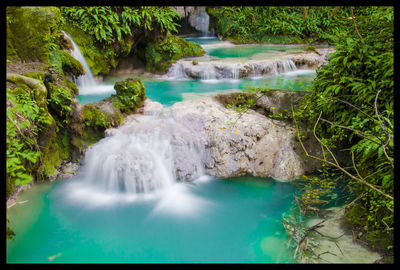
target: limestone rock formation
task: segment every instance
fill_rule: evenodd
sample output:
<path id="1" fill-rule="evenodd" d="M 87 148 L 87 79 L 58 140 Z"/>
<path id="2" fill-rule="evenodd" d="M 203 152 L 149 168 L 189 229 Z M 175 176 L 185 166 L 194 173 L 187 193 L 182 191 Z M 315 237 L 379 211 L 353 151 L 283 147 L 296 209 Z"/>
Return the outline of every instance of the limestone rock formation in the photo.
<path id="1" fill-rule="evenodd" d="M 294 129 L 283 122 L 271 119 L 251 110 L 240 116 L 234 111 L 225 107 L 213 97 L 177 103 L 170 109 L 175 120 L 183 125 L 196 134 L 204 146 L 204 153 L 203 160 L 208 173 L 220 177 L 231 177 L 251 174 L 263 177 L 271 177 L 283 181 L 289 181 L 294 179 L 305 172 L 306 168 L 301 158 L 296 152 L 292 141 L 294 134 Z"/>
<path id="2" fill-rule="evenodd" d="M 287 122 L 268 118 L 263 114 L 250 109 L 241 116 L 231 109 L 226 108 L 221 99 L 213 95 L 208 97 L 176 103 L 168 109 L 163 109 L 162 105 L 147 99 L 139 114 L 131 114 L 125 118 L 125 124 L 134 121 L 138 123 L 143 121 L 143 117 L 153 116 L 158 122 L 156 129 L 161 128 L 165 134 L 171 137 L 171 144 L 174 161 L 175 174 L 177 179 L 183 181 L 195 180 L 199 175 L 198 161 L 195 156 L 200 154 L 200 161 L 207 174 L 225 178 L 246 175 L 254 175 L 262 177 L 271 177 L 283 181 L 290 181 L 311 170 L 315 169 L 316 164 L 306 161 L 295 141 L 295 131 L 293 126 Z M 116 130 L 110 129 L 106 131 L 107 136 L 112 136 Z M 273 98 L 268 102 L 274 102 Z"/>

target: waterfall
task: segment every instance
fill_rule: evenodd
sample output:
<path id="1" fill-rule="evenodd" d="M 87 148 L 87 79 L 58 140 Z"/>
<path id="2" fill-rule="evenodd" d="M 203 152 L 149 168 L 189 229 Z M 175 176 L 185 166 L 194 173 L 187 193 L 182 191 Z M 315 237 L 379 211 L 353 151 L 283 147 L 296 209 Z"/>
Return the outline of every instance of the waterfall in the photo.
<path id="1" fill-rule="evenodd" d="M 79 90 L 79 94 L 82 95 L 94 94 L 103 93 L 114 92 L 113 85 L 108 85 L 98 84 L 94 77 L 94 76 L 89 66 L 81 52 L 79 47 L 67 33 L 63 32 L 64 35 L 72 42 L 73 48 L 71 52 L 71 55 L 80 62 L 85 69 L 86 72 L 85 75 L 78 76 L 74 81 L 77 86 Z"/>
<path id="2" fill-rule="evenodd" d="M 199 12 L 199 14 L 195 16 L 195 14 L 191 14 L 192 17 L 190 19 L 191 22 L 190 22 L 193 27 L 198 30 L 201 31 L 203 37 L 204 36 L 206 37 L 210 35 L 209 28 L 209 16 L 205 9 L 199 9 L 198 14 Z"/>
<path id="3" fill-rule="evenodd" d="M 288 59 L 282 59 L 284 60 L 279 60 L 264 62 L 256 62 L 248 63 L 249 68 L 250 72 L 250 77 L 258 77 L 269 74 L 273 74 L 275 75 L 281 73 L 286 73 L 288 72 L 297 70 L 297 68 L 295 64 L 292 60 Z"/>
<path id="4" fill-rule="evenodd" d="M 151 193 L 169 187 L 178 181 L 191 181 L 204 175 L 204 166 L 202 160 L 202 146 L 196 136 L 184 126 L 173 119 L 167 111 L 158 115 L 137 115 L 122 126 L 112 131 L 111 135 L 103 139 L 91 147 L 85 155 L 81 172 L 82 176 L 79 188 L 74 188 L 75 192 L 86 190 L 86 195 L 100 194 L 110 196 L 128 196 Z"/>
<path id="5" fill-rule="evenodd" d="M 171 80 L 182 79 L 186 79 L 190 78 L 185 72 L 184 67 L 182 64 L 178 63 L 174 63 L 171 67 L 168 73 L 167 74 L 167 79 Z"/>
<path id="6" fill-rule="evenodd" d="M 217 79 L 216 73 L 215 69 L 213 65 L 208 65 L 208 67 L 202 70 L 201 69 L 200 75 L 200 79 L 203 80 L 213 80 Z"/>
<path id="7" fill-rule="evenodd" d="M 85 59 L 80 51 L 78 46 L 69 35 L 64 32 L 63 32 L 66 37 L 70 40 L 73 46 L 72 55 L 72 56 L 80 62 L 83 66 L 85 68 L 86 74 L 78 77 L 75 82 L 78 87 L 78 89 L 97 85 L 97 83 L 90 68 L 87 63 Z"/>

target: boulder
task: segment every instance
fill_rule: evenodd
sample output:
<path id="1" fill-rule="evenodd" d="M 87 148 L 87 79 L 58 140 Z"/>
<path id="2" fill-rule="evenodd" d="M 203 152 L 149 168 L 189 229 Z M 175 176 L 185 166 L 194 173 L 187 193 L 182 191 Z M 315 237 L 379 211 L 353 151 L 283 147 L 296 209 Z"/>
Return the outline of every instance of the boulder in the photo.
<path id="1" fill-rule="evenodd" d="M 204 99 L 187 101 L 174 104 L 171 108 L 171 114 L 174 119 L 192 133 L 197 135 L 197 140 L 205 146 L 202 159 L 209 174 L 225 178 L 250 174 L 262 177 L 271 177 L 283 181 L 290 181 L 305 173 L 307 168 L 300 155 L 296 152 L 293 140 L 295 133 L 294 128 L 286 123 L 268 118 L 250 109 L 240 117 L 236 112 L 223 106 L 215 97 L 208 97 Z"/>

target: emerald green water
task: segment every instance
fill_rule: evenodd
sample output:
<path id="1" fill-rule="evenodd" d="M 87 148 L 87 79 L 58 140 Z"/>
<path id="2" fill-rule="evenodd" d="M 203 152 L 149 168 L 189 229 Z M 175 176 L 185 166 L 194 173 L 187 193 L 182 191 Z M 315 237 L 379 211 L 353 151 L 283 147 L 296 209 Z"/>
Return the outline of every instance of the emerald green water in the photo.
<path id="1" fill-rule="evenodd" d="M 18 198 L 19 203 L 7 211 L 11 227 L 16 234 L 15 241 L 7 241 L 7 263 L 77 263 L 81 262 L 110 263 L 116 262 L 143 263 L 162 263 L 189 262 L 210 263 L 214 262 L 231 263 L 282 263 L 291 262 L 292 255 L 287 248 L 287 237 L 282 224 L 282 214 L 289 209 L 293 199 L 294 187 L 287 183 L 253 177 L 245 177 L 233 179 L 222 179 L 209 177 L 189 183 L 177 183 L 167 189 L 149 194 L 143 194 L 113 198 L 98 196 L 71 197 L 70 194 L 80 194 L 74 183 L 79 182 L 81 175 L 72 179 L 34 185 L 30 190 L 22 192 Z M 146 96 L 166 106 L 170 106 L 176 102 L 204 95 L 226 91 L 246 89 L 251 86 L 263 86 L 291 90 L 307 90 L 316 74 L 312 71 L 300 70 L 279 75 L 254 79 L 228 80 L 170 80 L 155 78 L 142 78 L 146 88 Z M 84 104 L 96 102 L 114 93 L 113 84 L 122 77 L 109 77 L 90 95 L 79 95 L 78 99 Z M 250 57 L 260 53 L 258 46 L 246 51 L 209 51 L 221 57 Z M 217 41 L 211 39 L 198 39 L 198 43 L 209 44 Z"/>
<path id="2" fill-rule="evenodd" d="M 146 96 L 152 100 L 159 102 L 164 105 L 169 106 L 184 99 L 192 94 L 200 94 L 219 93 L 230 90 L 242 90 L 252 86 L 262 87 L 268 85 L 268 87 L 289 90 L 305 90 L 312 85 L 311 84 L 315 76 L 315 72 L 308 70 L 302 70 L 279 75 L 255 79 L 227 80 L 212 80 L 208 81 L 200 80 L 160 80 L 144 78 L 142 80 L 145 86 Z M 121 80 L 121 77 L 109 77 L 104 79 L 104 83 L 109 85 L 110 92 L 104 93 L 99 93 L 91 95 L 79 95 L 78 98 L 81 103 L 84 104 L 96 102 L 115 93 L 116 92 L 111 92 L 113 84 L 118 80 Z"/>
<path id="3" fill-rule="evenodd" d="M 219 42 L 221 40 L 217 37 L 186 37 L 185 40 L 195 42 L 201 44 L 211 44 Z"/>
<path id="4" fill-rule="evenodd" d="M 213 262 L 240 263 L 282 263 L 291 262 L 291 256 L 286 249 L 287 237 L 281 223 L 281 214 L 288 209 L 293 198 L 294 189 L 290 184 L 277 182 L 271 179 L 263 179 L 252 177 L 244 177 L 235 179 L 227 179 L 210 178 L 189 183 L 177 183 L 167 190 L 157 194 L 146 196 L 136 195 L 138 199 L 110 204 L 89 205 L 78 199 L 68 198 L 69 187 L 79 179 L 73 179 L 35 185 L 32 189 L 20 194 L 19 201 L 27 201 L 8 210 L 8 216 L 16 236 L 15 241 L 7 241 L 7 263 L 62 263 L 75 262 L 87 263 L 91 262 L 102 263 L 123 262 L 136 263 Z"/>
<path id="5" fill-rule="evenodd" d="M 269 45 L 244 45 L 246 46 L 240 45 L 242 46 L 237 46 L 225 48 L 220 47 L 214 48 L 208 50 L 208 55 L 221 58 L 246 58 L 251 57 L 257 54 L 273 54 L 281 52 L 300 52 L 305 50 L 305 46 L 295 45 L 297 46 Z"/>

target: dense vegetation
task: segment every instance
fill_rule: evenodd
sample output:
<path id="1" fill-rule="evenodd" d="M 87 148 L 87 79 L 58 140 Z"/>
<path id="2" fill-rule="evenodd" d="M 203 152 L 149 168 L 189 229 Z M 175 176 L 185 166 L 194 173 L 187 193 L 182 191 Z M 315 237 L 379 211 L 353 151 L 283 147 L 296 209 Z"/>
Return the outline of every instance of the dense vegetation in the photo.
<path id="1" fill-rule="evenodd" d="M 121 57 L 125 57 L 129 55 L 133 55 L 143 62 L 148 70 L 161 73 L 166 71 L 172 63 L 184 56 L 199 56 L 205 53 L 197 43 L 189 42 L 171 34 L 177 32 L 179 26 L 176 22 L 180 17 L 179 13 L 169 7 L 156 7 L 152 6 L 148 7 L 106 6 L 99 6 L 89 7 L 81 6 L 79 7 L 61 7 L 62 13 L 65 18 L 67 23 L 65 28 L 73 37 L 79 46 L 85 47 L 85 40 L 92 38 L 93 40 L 90 51 L 83 49 L 83 54 L 94 61 L 89 61 L 89 65 L 93 68 L 95 74 L 102 73 L 106 73 L 110 70 L 110 66 L 114 68 L 117 67 L 118 61 Z M 98 59 L 106 64 L 101 70 L 97 71 Z M 77 28 L 87 35 L 81 39 L 76 30 Z M 97 49 L 94 47 L 98 47 L 103 51 L 96 54 Z M 68 25 L 72 25 L 75 29 L 71 29 Z M 93 47 L 93 43 L 98 46 Z"/>
<path id="2" fill-rule="evenodd" d="M 225 35 L 233 37 L 237 40 L 236 35 L 252 40 L 263 41 L 249 28 L 244 29 L 238 26 L 240 21 L 243 25 L 245 20 L 242 13 L 259 10 L 253 14 L 267 14 L 278 11 L 293 19 L 277 21 L 267 27 L 281 30 L 269 34 L 295 35 L 297 30 L 302 29 L 297 37 L 307 37 L 314 41 L 326 40 L 336 45 L 336 51 L 329 56 L 329 63 L 318 68 L 310 94 L 305 96 L 292 114 L 270 115 L 286 119 L 292 118 L 298 130 L 297 140 L 307 156 L 321 161 L 323 165 L 317 176 L 307 176 L 298 183 L 303 191 L 296 200 L 297 206 L 303 215 L 321 213 L 321 207 L 329 203 L 329 198 L 337 196 L 338 185 L 347 198 L 346 221 L 358 233 L 356 237 L 370 243 L 373 247 L 390 252 L 393 248 L 394 204 L 394 58 L 394 35 L 393 28 L 394 20 L 393 7 L 362 7 L 358 8 L 344 7 L 335 7 L 309 8 L 307 18 L 317 18 L 312 28 L 300 17 L 303 7 L 290 8 L 286 7 L 248 7 L 238 8 L 228 7 L 218 9 L 220 16 L 220 23 L 230 21 L 231 26 L 221 29 Z M 310 153 L 304 141 L 311 136 L 322 148 L 322 156 L 316 156 Z M 255 104 L 253 98 L 235 108 L 242 113 Z M 247 92 L 257 93 L 256 97 L 267 94 L 270 90 L 266 88 L 252 89 Z M 331 20 L 334 12 L 337 20 L 327 24 L 322 28 L 324 22 Z M 221 14 L 229 14 L 227 19 Z M 342 24 L 343 17 L 347 22 Z M 294 12 L 285 14 L 290 10 Z"/>
<path id="3" fill-rule="evenodd" d="M 392 249 L 394 179 L 394 76 L 393 7 L 365 7 L 363 12 L 364 16 L 356 16 L 354 22 L 353 33 L 349 33 L 345 39 L 337 43 L 336 52 L 331 55 L 329 63 L 317 70 L 317 76 L 313 83 L 313 93 L 307 97 L 297 113 L 298 119 L 309 123 L 325 150 L 327 164 L 345 174 L 349 177 L 348 185 L 352 193 L 356 195 L 357 199 L 348 213 L 348 222 L 361 229 L 360 238 L 371 241 L 375 247 Z M 330 150 L 339 147 L 345 148 L 351 161 L 351 168 L 345 168 L 336 162 Z"/>
<path id="4" fill-rule="evenodd" d="M 339 176 L 344 179 L 353 200 L 349 205 L 347 212 L 347 222 L 360 230 L 358 237 L 386 250 L 392 251 L 394 218 L 393 213 L 394 179 L 394 29 L 394 7 L 263 7 L 247 6 L 243 7 L 208 7 L 217 34 L 236 42 L 295 43 L 328 42 L 336 46 L 336 52 L 330 55 L 329 63 L 319 68 L 310 94 L 305 97 L 295 110 L 293 121 L 299 128 L 299 143 L 306 136 L 314 136 L 321 145 L 324 155 L 316 158 L 325 163 L 320 175 L 305 180 L 304 191 L 299 200 L 303 205 L 315 210 L 314 202 L 320 202 L 322 197 L 333 190 Z M 60 29 L 66 30 L 76 39 L 95 74 L 105 74 L 118 65 L 118 59 L 133 54 L 144 62 L 148 70 L 162 73 L 175 61 L 184 56 L 196 56 L 204 53 L 200 46 L 183 40 L 173 35 L 178 26 L 175 21 L 180 15 L 169 7 L 96 7 L 26 8 L 8 7 L 6 16 L 7 26 L 7 64 L 40 61 L 40 72 L 7 75 L 7 123 L 6 127 L 7 159 L 7 196 L 12 194 L 16 186 L 24 185 L 34 178 L 47 178 L 54 174 L 60 158 L 67 159 L 71 157 L 71 146 L 85 146 L 84 140 L 121 120 L 121 115 L 109 116 L 94 106 L 85 106 L 77 130 L 81 133 L 80 137 L 74 135 L 74 129 L 64 129 L 74 124 L 70 118 L 76 87 L 69 78 L 84 73 L 83 67 L 63 50 Z M 130 111 L 143 102 L 144 92 L 141 82 L 134 81 L 135 88 L 134 95 L 126 95 L 127 86 L 122 83 L 116 87 L 117 92 L 122 94 L 110 99 L 120 112 Z M 337 149 L 347 154 L 348 165 L 337 162 Z"/>
<path id="5" fill-rule="evenodd" d="M 217 33 L 225 39 L 229 39 L 235 42 L 243 43 L 248 42 L 275 43 L 298 43 L 325 42 L 333 43 L 339 40 L 343 40 L 349 33 L 353 33 L 352 28 L 351 11 L 350 7 L 334 7 L 330 6 L 318 7 L 309 7 L 297 6 L 293 7 L 283 6 L 245 6 L 241 7 L 235 6 L 229 7 L 216 7 L 208 8 L 208 12 L 212 15 L 214 23 Z M 364 8 L 356 8 L 354 11 L 356 17 L 363 16 L 367 16 L 370 11 Z"/>

